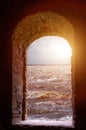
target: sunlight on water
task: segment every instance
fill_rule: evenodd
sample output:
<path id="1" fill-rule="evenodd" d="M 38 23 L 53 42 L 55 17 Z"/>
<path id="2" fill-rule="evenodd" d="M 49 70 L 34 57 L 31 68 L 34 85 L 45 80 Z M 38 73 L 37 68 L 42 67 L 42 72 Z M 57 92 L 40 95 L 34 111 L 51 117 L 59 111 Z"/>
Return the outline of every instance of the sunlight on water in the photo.
<path id="1" fill-rule="evenodd" d="M 72 91 L 71 70 L 71 66 L 69 65 L 60 65 L 58 66 L 27 66 L 27 78 L 28 86 L 27 99 L 27 103 L 28 119 L 37 119 L 41 120 L 43 119 L 48 120 L 65 121 L 63 120 L 67 121 L 67 120 L 71 121 L 73 120 L 73 116 L 72 99 Z"/>

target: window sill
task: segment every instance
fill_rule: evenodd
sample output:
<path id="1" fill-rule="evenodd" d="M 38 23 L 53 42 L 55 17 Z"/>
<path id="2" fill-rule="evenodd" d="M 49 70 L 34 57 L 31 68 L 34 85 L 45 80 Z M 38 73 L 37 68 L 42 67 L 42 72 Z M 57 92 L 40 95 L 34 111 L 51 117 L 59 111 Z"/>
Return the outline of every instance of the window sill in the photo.
<path id="1" fill-rule="evenodd" d="M 16 124 L 18 125 L 22 125 L 35 126 L 52 126 L 65 127 L 74 128 L 74 122 L 72 121 L 67 121 L 69 120 L 63 121 L 59 121 L 49 120 L 45 120 L 41 119 L 43 120 L 39 119 L 41 120 L 35 119 L 30 119 L 22 121 L 21 121 Z"/>

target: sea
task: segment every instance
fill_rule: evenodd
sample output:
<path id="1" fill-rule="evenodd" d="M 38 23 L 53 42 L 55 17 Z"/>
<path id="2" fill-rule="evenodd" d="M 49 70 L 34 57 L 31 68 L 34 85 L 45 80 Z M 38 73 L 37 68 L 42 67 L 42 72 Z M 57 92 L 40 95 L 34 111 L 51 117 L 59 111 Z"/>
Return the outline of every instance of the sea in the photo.
<path id="1" fill-rule="evenodd" d="M 27 104 L 26 107 L 27 111 L 27 115 L 28 119 L 33 119 L 42 120 L 47 119 L 45 120 L 63 121 L 73 121 L 73 98 L 72 81 L 72 72 L 71 65 L 28 65 L 27 68 L 27 89 L 26 100 Z"/>

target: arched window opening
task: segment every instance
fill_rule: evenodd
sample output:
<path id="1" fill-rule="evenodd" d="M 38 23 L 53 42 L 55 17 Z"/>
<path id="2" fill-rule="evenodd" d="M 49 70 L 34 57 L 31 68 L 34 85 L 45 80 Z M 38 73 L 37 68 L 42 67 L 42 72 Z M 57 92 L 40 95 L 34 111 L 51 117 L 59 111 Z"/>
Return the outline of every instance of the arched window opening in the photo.
<path id="1" fill-rule="evenodd" d="M 24 18 L 19 22 L 14 30 L 12 37 L 12 124 L 14 125 L 18 124 L 19 125 L 32 125 L 61 126 L 71 126 L 73 127 L 75 122 L 73 121 L 74 109 L 74 98 L 75 76 L 75 56 L 74 52 L 75 50 L 74 33 L 74 29 L 72 25 L 65 17 L 53 12 L 41 12 L 43 13 L 38 13 L 31 15 L 29 15 Z M 47 116 L 47 114 L 51 114 L 53 116 Z M 44 115 L 46 112 L 46 118 Z M 34 90 L 32 90 L 32 85 L 33 87 Z M 33 101 L 36 99 L 36 102 Z M 32 46 L 34 45 L 35 47 Z"/>
<path id="2" fill-rule="evenodd" d="M 72 96 L 73 98 L 72 91 L 72 66 L 71 64 L 72 50 L 68 42 L 64 38 L 56 36 L 44 36 L 34 41 L 31 45 L 27 47 L 26 52 L 26 80 L 27 84 L 26 88 L 27 88 L 26 104 L 26 108 L 27 118 L 26 122 L 31 125 L 39 125 L 64 126 L 73 126 L 73 107 Z"/>

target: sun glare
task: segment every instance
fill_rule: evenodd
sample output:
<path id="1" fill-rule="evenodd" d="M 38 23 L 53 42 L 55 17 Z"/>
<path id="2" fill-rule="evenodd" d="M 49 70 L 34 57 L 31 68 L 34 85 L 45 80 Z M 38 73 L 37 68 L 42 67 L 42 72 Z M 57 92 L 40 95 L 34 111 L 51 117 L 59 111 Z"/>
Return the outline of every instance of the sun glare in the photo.
<path id="1" fill-rule="evenodd" d="M 68 41 L 61 37 L 53 36 L 45 36 L 47 37 L 43 37 L 36 40 L 30 45 L 30 50 L 29 48 L 27 53 L 29 61 L 27 61 L 31 64 L 70 64 L 71 62 L 72 51 L 70 46 L 68 42 Z"/>
<path id="2" fill-rule="evenodd" d="M 57 38 L 59 39 L 55 39 L 53 42 L 55 43 L 53 43 L 51 48 L 49 48 L 50 53 L 51 51 L 50 55 L 51 53 L 51 58 L 56 57 L 56 59 L 59 59 L 60 61 L 63 60 L 65 64 L 66 61 L 66 60 L 71 58 L 72 54 L 72 52 L 71 47 L 70 47 L 68 42 L 66 42 L 68 41 L 63 38 Z M 65 61 L 64 61 L 64 60 L 65 60 Z"/>

